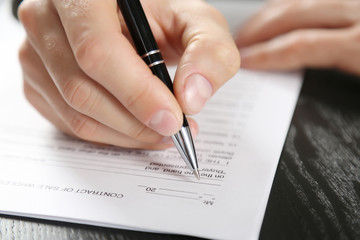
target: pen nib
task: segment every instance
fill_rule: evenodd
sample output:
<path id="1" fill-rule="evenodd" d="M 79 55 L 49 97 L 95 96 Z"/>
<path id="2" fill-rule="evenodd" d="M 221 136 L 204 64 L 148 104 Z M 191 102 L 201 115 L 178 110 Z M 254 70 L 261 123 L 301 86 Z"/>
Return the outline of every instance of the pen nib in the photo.
<path id="1" fill-rule="evenodd" d="M 180 154 L 190 170 L 191 170 L 198 179 L 200 179 L 200 175 L 198 170 L 198 166 L 196 154 L 190 130 L 188 126 L 184 127 L 184 125 L 180 130 L 179 132 L 172 136 L 172 139 L 174 143 Z"/>
<path id="2" fill-rule="evenodd" d="M 194 176 L 195 175 L 198 180 L 200 180 L 200 176 L 199 171 L 200 170 L 196 169 L 194 170 L 193 171 Z"/>

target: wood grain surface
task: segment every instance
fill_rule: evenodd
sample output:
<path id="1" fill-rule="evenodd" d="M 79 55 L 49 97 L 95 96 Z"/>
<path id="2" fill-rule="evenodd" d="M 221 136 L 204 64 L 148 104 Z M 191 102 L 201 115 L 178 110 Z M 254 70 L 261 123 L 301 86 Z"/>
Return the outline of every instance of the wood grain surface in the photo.
<path id="1" fill-rule="evenodd" d="M 360 79 L 335 71 L 320 71 L 310 70 L 306 72 L 305 80 L 275 177 L 262 228 L 260 239 L 360 239 Z"/>
<path id="2" fill-rule="evenodd" d="M 305 75 L 305 80 L 275 177 L 263 223 L 259 239 L 317 239 L 360 239 L 360 79 L 334 70 L 308 70 Z M 66 223 L 7 216 L 0 216 L 0 239 L 63 239 L 67 240 L 84 239 L 119 239 L 124 240 L 157 239 L 198 239 L 185 236 L 161 235 Z"/>

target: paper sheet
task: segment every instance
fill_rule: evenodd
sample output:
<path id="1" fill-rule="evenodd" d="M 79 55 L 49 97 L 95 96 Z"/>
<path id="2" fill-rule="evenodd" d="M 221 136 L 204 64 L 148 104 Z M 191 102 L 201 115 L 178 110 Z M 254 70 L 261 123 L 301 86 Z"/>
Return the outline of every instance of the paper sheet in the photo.
<path id="1" fill-rule="evenodd" d="M 17 50 L 23 35 L 20 25 L 11 19 L 8 9 L 2 8 L 0 14 L 0 31 L 9 33 L 0 41 L 2 55 L 0 59 L 1 67 L 0 77 L 2 84 L 0 91 L 1 114 L 0 125 L 0 213 L 17 215 L 153 232 L 181 234 L 216 239 L 257 239 L 261 225 L 273 178 L 302 82 L 300 73 L 279 74 L 254 72 L 242 70 L 218 92 L 208 104 L 202 113 L 195 117 L 200 127 L 200 133 L 195 141 L 202 180 L 197 180 L 186 167 L 175 148 L 164 151 L 147 151 L 123 149 L 115 147 L 95 145 L 69 137 L 58 131 L 39 115 L 25 100 L 22 94 L 22 84 L 20 67 L 17 61 Z"/>

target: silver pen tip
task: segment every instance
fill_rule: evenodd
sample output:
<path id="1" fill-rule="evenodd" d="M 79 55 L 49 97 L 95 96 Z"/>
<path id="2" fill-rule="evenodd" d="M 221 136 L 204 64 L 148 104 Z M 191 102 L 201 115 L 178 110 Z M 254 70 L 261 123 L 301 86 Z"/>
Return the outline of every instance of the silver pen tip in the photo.
<path id="1" fill-rule="evenodd" d="M 200 174 L 198 169 L 194 169 L 196 170 L 193 170 L 193 174 L 195 175 L 198 180 L 200 180 Z"/>

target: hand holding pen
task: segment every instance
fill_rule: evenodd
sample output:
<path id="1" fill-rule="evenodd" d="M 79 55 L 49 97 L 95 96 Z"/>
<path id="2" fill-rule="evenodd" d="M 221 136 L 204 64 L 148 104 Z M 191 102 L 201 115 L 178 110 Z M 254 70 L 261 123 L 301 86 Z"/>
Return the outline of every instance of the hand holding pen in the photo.
<path id="1" fill-rule="evenodd" d="M 142 1 L 145 11 L 162 54 L 167 64 L 179 64 L 174 81 L 174 94 L 153 74 L 148 66 L 137 53 L 129 39 L 129 34 L 115 1 L 91 0 L 74 1 L 26 0 L 19 7 L 19 17 L 26 30 L 26 38 L 20 51 L 20 58 L 24 79 L 24 88 L 26 96 L 32 105 L 51 122 L 64 132 L 89 141 L 131 148 L 160 149 L 173 146 L 169 136 L 176 134 L 183 125 L 183 114 L 195 114 L 199 112 L 210 97 L 238 70 L 240 61 L 237 49 L 228 30 L 226 21 L 216 10 L 202 1 L 190 0 L 160 0 Z M 193 134 L 199 130 L 194 120 L 188 119 Z"/>

